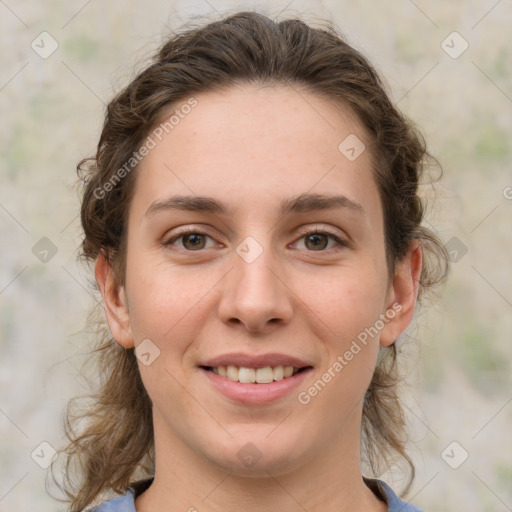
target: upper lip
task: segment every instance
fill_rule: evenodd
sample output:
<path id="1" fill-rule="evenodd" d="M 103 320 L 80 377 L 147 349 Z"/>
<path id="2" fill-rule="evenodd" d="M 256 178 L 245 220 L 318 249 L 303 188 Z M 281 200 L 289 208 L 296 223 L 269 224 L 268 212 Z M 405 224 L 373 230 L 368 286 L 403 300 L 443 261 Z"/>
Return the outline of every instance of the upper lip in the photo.
<path id="1" fill-rule="evenodd" d="M 212 358 L 199 365 L 202 366 L 214 367 L 234 365 L 232 366 L 251 368 L 262 368 L 268 366 L 293 366 L 297 368 L 301 368 L 311 366 L 309 363 L 299 358 L 279 353 L 271 353 L 259 355 L 252 355 L 238 352 L 240 353 L 233 353 L 220 355 Z"/>

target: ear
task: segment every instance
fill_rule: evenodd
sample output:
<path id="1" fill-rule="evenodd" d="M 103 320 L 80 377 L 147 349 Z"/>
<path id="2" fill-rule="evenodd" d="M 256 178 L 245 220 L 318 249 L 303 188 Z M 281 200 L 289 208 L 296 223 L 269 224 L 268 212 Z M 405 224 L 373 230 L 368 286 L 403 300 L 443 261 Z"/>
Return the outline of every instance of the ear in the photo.
<path id="1" fill-rule="evenodd" d="M 125 290 L 123 286 L 119 286 L 116 282 L 113 269 L 103 253 L 100 253 L 96 261 L 95 268 L 95 276 L 103 298 L 105 313 L 112 335 L 119 345 L 125 348 L 134 348 L 134 343 Z"/>
<path id="2" fill-rule="evenodd" d="M 404 332 L 411 321 L 413 316 L 417 299 L 422 268 L 422 250 L 418 240 L 413 240 L 410 245 L 407 253 L 404 257 L 397 265 L 393 281 L 390 285 L 386 303 L 386 316 L 389 320 L 381 331 L 380 344 L 385 347 L 392 345 L 403 331 Z"/>

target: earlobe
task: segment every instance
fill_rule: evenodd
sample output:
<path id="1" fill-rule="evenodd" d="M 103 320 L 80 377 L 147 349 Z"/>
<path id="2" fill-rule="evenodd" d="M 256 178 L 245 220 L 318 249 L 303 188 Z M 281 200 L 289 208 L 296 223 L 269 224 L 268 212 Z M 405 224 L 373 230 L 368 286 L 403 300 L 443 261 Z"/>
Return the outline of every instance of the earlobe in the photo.
<path id="1" fill-rule="evenodd" d="M 95 269 L 95 277 L 103 298 L 105 314 L 107 319 L 108 324 L 114 338 L 118 344 L 125 348 L 133 348 L 134 344 L 126 295 L 124 287 L 117 284 L 112 267 L 102 252 L 96 260 Z"/>
<path id="2" fill-rule="evenodd" d="M 419 282 L 421 277 L 422 267 L 422 251 L 421 246 L 418 240 L 413 240 L 410 245 L 408 253 L 404 257 L 397 265 L 393 281 L 390 287 L 388 298 L 387 307 L 389 321 L 385 326 L 381 333 L 380 342 L 381 346 L 391 346 L 396 340 L 406 329 L 410 323 L 414 314 L 419 288 Z"/>

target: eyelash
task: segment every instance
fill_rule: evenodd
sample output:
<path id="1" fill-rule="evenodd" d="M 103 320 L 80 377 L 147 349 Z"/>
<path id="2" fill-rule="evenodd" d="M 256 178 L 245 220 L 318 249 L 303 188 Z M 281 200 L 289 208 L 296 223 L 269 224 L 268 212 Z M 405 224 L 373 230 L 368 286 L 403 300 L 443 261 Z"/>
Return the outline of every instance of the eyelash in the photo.
<path id="1" fill-rule="evenodd" d="M 338 247 L 333 247 L 329 249 L 322 249 L 317 251 L 311 250 L 307 252 L 327 252 L 340 250 L 349 247 L 349 243 L 344 240 L 337 235 L 327 230 L 311 229 L 300 232 L 299 240 L 308 236 L 317 234 L 327 236 L 334 240 L 338 245 Z M 172 246 L 174 242 L 185 236 L 194 234 L 212 238 L 211 236 L 196 229 L 191 228 L 183 231 L 164 242 L 164 247 Z M 190 253 L 199 252 L 206 249 L 191 250 L 185 249 L 179 249 Z"/>

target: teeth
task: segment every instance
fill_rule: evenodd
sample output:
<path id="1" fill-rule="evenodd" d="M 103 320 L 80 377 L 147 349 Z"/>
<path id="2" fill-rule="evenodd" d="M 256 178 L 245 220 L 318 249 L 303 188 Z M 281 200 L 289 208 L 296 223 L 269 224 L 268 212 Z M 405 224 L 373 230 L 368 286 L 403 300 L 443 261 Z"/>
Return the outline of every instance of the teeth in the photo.
<path id="1" fill-rule="evenodd" d="M 273 368 L 273 378 L 278 381 L 278 380 L 282 380 L 284 377 L 284 367 L 281 365 Z M 293 367 L 287 367 L 292 369 L 292 374 L 293 372 Z"/>
<path id="2" fill-rule="evenodd" d="M 284 378 L 290 377 L 298 372 L 299 369 L 292 366 L 284 366 L 280 365 L 273 367 L 268 366 L 259 369 L 243 367 L 237 367 L 233 365 L 214 367 L 212 371 L 217 374 L 236 382 L 247 383 L 257 383 L 264 384 L 282 380 Z"/>
<path id="3" fill-rule="evenodd" d="M 239 372 L 237 367 L 230 365 L 226 368 L 226 377 L 233 381 L 238 381 L 238 376 Z"/>
<path id="4" fill-rule="evenodd" d="M 274 379 L 274 373 L 272 368 L 270 367 L 265 367 L 263 368 L 258 368 L 255 373 L 255 381 L 259 383 L 269 383 L 273 381 Z"/>
<path id="5" fill-rule="evenodd" d="M 240 367 L 238 371 L 238 378 L 239 382 L 246 383 L 254 383 L 256 380 L 256 373 L 255 369 L 249 368 Z"/>
<path id="6" fill-rule="evenodd" d="M 283 373 L 285 378 L 288 377 L 292 376 L 292 375 L 296 369 L 295 368 L 291 366 L 286 366 L 288 367 L 284 367 Z"/>

